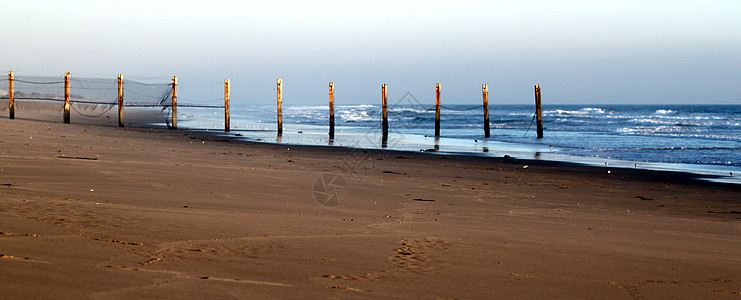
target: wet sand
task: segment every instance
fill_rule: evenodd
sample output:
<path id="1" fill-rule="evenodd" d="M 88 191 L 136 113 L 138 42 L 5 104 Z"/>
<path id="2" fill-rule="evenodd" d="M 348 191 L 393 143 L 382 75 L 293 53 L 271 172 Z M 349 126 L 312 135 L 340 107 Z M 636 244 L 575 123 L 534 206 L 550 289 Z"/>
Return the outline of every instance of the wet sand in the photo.
<path id="1" fill-rule="evenodd" d="M 594 167 L 499 158 L 458 157 L 417 153 L 231 142 L 197 133 L 18 120 L 0 117 L 0 294 L 4 298 L 371 298 L 480 299 L 503 298 L 738 298 L 741 294 L 741 186 L 695 181 L 689 174 Z"/>

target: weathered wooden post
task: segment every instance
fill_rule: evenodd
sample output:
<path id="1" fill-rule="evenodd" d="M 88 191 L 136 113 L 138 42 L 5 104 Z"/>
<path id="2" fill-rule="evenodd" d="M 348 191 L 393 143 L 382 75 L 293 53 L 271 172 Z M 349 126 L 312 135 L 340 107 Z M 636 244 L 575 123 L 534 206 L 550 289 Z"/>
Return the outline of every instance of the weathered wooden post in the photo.
<path id="1" fill-rule="evenodd" d="M 435 115 L 435 137 L 439 137 L 440 135 L 440 119 L 441 97 L 441 87 L 440 83 L 436 83 L 436 101 L 435 110 L 436 108 Z"/>
<path id="2" fill-rule="evenodd" d="M 225 83 L 225 92 L 224 96 L 225 102 L 225 132 L 230 132 L 230 80 L 226 78 Z"/>
<path id="3" fill-rule="evenodd" d="M 388 120 L 387 100 L 388 94 L 387 85 L 383 83 L 382 88 L 382 130 L 384 135 L 387 135 L 389 127 Z"/>
<path id="4" fill-rule="evenodd" d="M 14 73 L 13 71 L 9 71 L 8 76 L 9 74 L 9 92 L 8 90 L 9 96 L 9 116 L 10 120 L 15 118 L 15 114 L 14 93 Z"/>
<path id="5" fill-rule="evenodd" d="M 488 138 L 490 137 L 490 132 L 489 111 L 488 90 L 488 85 L 483 83 L 482 87 L 483 97 L 484 122 L 484 129 L 485 137 Z"/>
<path id="6" fill-rule="evenodd" d="M 123 80 L 123 74 L 118 74 L 118 126 L 120 127 L 124 127 L 124 101 Z"/>
<path id="7" fill-rule="evenodd" d="M 280 136 L 281 135 L 283 130 L 282 109 L 282 93 L 283 89 L 282 84 L 282 79 L 277 79 L 277 127 L 278 125 L 277 132 Z"/>
<path id="8" fill-rule="evenodd" d="M 543 138 L 543 124 L 542 115 L 541 94 L 541 90 L 540 85 L 535 85 L 535 94 L 536 114 L 537 136 L 539 138 Z"/>
<path id="9" fill-rule="evenodd" d="M 64 77 L 65 79 L 65 95 L 64 112 L 63 117 L 65 125 L 70 123 L 70 74 L 71 73 L 67 72 Z"/>
<path id="10" fill-rule="evenodd" d="M 172 128 L 170 129 L 177 129 L 177 77 L 173 75 L 172 80 Z"/>
<path id="11" fill-rule="evenodd" d="M 335 124 L 334 103 L 334 83 L 330 81 L 329 86 L 329 138 L 332 139 L 334 138 L 335 128 Z"/>

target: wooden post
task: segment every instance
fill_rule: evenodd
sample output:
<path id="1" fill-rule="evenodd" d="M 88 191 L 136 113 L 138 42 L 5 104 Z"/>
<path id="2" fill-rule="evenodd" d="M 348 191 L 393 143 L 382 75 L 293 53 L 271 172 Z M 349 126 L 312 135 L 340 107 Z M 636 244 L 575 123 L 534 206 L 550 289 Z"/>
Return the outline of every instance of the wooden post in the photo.
<path id="1" fill-rule="evenodd" d="M 483 97 L 484 120 L 484 129 L 485 137 L 488 138 L 490 137 L 490 132 L 489 111 L 488 90 L 488 85 L 483 83 L 482 87 Z"/>
<path id="2" fill-rule="evenodd" d="M 277 127 L 278 125 L 277 131 L 279 135 L 281 135 L 283 130 L 282 99 L 283 86 L 282 85 L 282 79 L 277 79 Z"/>
<path id="3" fill-rule="evenodd" d="M 436 104 L 435 109 L 436 107 L 435 118 L 435 137 L 439 137 L 440 135 L 440 119 L 441 97 L 441 87 L 440 83 L 436 83 Z"/>
<path id="4" fill-rule="evenodd" d="M 330 81 L 329 86 L 329 138 L 332 139 L 334 138 L 335 128 L 335 124 L 334 103 L 334 83 Z"/>
<path id="5" fill-rule="evenodd" d="M 541 94 L 541 90 L 540 85 L 535 85 L 535 97 L 536 111 L 537 137 L 539 138 L 543 138 L 543 124 L 542 115 Z"/>
<path id="6" fill-rule="evenodd" d="M 118 126 L 120 127 L 124 127 L 124 101 L 123 80 L 123 76 L 122 74 L 118 74 Z"/>
<path id="7" fill-rule="evenodd" d="M 13 71 L 9 71 L 8 76 L 9 74 L 9 116 L 10 120 L 15 118 L 15 114 L 14 93 L 14 73 Z"/>
<path id="8" fill-rule="evenodd" d="M 64 113 L 63 117 L 65 125 L 70 123 L 70 74 L 71 73 L 67 72 L 64 77 L 65 79 L 65 94 Z"/>
<path id="9" fill-rule="evenodd" d="M 382 130 L 384 135 L 387 135 L 389 127 L 388 120 L 387 100 L 388 94 L 387 85 L 383 83 L 382 88 Z"/>
<path id="10" fill-rule="evenodd" d="M 173 76 L 172 79 L 172 125 L 171 129 L 177 129 L 177 85 L 178 85 L 176 76 Z"/>
<path id="11" fill-rule="evenodd" d="M 230 80 L 226 78 L 225 83 L 225 93 L 224 97 L 225 101 L 225 132 L 230 132 Z"/>

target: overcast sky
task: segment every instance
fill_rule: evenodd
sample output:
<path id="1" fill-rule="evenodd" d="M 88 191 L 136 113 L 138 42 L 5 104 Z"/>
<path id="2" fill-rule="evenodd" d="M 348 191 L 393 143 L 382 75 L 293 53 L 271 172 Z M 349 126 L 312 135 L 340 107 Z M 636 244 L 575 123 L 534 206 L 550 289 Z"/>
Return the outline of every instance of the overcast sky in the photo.
<path id="1" fill-rule="evenodd" d="M 283 78 L 286 105 L 326 103 L 328 81 L 335 81 L 337 104 L 380 103 L 380 85 L 388 83 L 390 102 L 411 91 L 420 101 L 434 103 L 435 82 L 443 84 L 443 103 L 481 103 L 481 83 L 488 83 L 493 104 L 532 104 L 534 83 L 543 86 L 543 104 L 708 104 L 741 104 L 741 1 L 599 1 L 366 1 L 359 3 L 352 1 L 126 1 L 4 1 L 0 6 L 1 33 L 0 68 L 18 75 L 59 75 L 71 71 L 72 76 L 113 78 L 120 72 L 131 78 L 167 80 L 177 74 L 184 99 L 219 100 L 223 95 L 223 79 L 231 78 L 233 102 L 267 104 L 275 102 L 275 79 Z"/>

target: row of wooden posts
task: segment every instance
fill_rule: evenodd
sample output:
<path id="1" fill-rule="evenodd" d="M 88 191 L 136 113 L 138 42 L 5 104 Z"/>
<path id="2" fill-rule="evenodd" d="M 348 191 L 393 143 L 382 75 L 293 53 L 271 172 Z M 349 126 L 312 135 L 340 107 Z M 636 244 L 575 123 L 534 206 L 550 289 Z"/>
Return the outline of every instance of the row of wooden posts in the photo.
<path id="1" fill-rule="evenodd" d="M 542 110 L 541 101 L 541 90 L 540 85 L 535 85 L 536 120 L 537 126 L 537 134 L 538 138 L 543 138 Z M 333 82 L 329 82 L 329 135 L 330 139 L 334 139 L 335 129 L 334 98 L 335 87 Z M 388 85 L 382 84 L 382 129 L 383 135 L 387 136 L 389 128 L 388 117 Z M 486 139 L 490 137 L 489 107 L 488 98 L 488 84 L 482 84 L 484 118 L 484 131 Z M 278 135 L 282 134 L 283 127 L 282 114 L 282 102 L 283 86 L 282 79 L 277 79 L 277 113 Z M 435 137 L 440 137 L 441 95 L 441 84 L 437 82 L 436 87 L 435 122 Z M 227 94 L 224 99 L 229 99 Z M 227 115 L 227 124 L 228 122 L 228 113 Z M 226 89 L 228 90 L 228 83 Z"/>
<path id="2" fill-rule="evenodd" d="M 283 131 L 283 116 L 282 112 L 283 92 L 283 84 L 282 79 L 277 79 L 277 131 L 280 136 Z M 541 98 L 541 90 L 539 85 L 535 85 L 536 123 L 538 138 L 543 138 L 543 132 Z M 334 99 L 335 87 L 333 82 L 329 82 L 329 137 L 333 140 L 335 133 L 335 128 Z M 383 83 L 381 92 L 382 96 L 382 131 L 384 135 L 388 135 L 389 126 L 388 119 L 388 87 Z M 118 127 L 124 127 L 124 110 L 123 75 L 119 73 L 118 78 Z M 484 132 L 486 138 L 490 137 L 489 107 L 488 98 L 488 86 L 484 83 L 482 86 L 484 117 Z M 65 73 L 64 80 L 65 84 L 64 109 L 64 123 L 70 124 L 70 73 Z M 172 80 L 172 104 L 171 129 L 177 129 L 177 88 L 178 84 L 177 77 L 173 75 Z M 435 115 L 435 137 L 440 137 L 441 88 L 440 83 L 436 83 L 436 90 Z M 225 132 L 230 132 L 230 79 L 224 81 L 225 86 L 224 90 L 225 110 Z M 14 71 L 9 71 L 9 118 L 14 120 L 15 116 L 14 89 Z"/>

